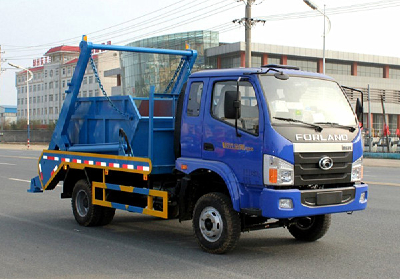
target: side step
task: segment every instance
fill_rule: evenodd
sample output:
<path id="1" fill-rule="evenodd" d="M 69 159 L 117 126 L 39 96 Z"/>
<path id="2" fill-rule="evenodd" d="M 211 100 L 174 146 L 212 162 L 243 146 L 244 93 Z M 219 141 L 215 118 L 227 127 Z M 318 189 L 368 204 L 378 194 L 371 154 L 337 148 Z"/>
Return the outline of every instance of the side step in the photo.
<path id="1" fill-rule="evenodd" d="M 168 218 L 168 192 L 164 191 L 149 189 L 127 186 L 118 185 L 109 183 L 92 182 L 92 196 L 92 201 L 94 205 L 96 205 L 113 208 L 124 210 L 131 212 L 141 213 L 147 215 L 149 215 L 166 219 Z M 106 194 L 106 189 L 110 190 L 146 195 L 147 197 L 147 205 L 145 208 L 129 205 L 113 202 L 107 201 Z M 155 210 L 153 207 L 153 197 L 158 197 L 162 198 L 163 204 L 163 211 Z M 97 189 L 102 189 L 102 199 L 96 199 L 95 194 Z"/>

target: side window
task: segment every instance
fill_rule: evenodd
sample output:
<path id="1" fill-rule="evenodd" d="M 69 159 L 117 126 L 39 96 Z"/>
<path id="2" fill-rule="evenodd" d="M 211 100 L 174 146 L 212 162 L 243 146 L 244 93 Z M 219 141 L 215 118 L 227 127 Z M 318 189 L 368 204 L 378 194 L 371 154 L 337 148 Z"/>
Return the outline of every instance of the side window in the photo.
<path id="1" fill-rule="evenodd" d="M 201 82 L 192 82 L 189 94 L 189 98 L 187 106 L 187 115 L 190 116 L 194 117 L 199 116 L 200 108 L 201 104 L 201 100 L 203 89 L 203 83 Z"/>
<path id="2" fill-rule="evenodd" d="M 258 103 L 256 98 L 255 91 L 251 83 L 247 81 L 243 81 L 239 83 L 239 89 L 241 97 L 241 116 L 238 120 L 238 127 L 244 130 L 253 134 L 258 134 L 259 126 L 259 112 Z M 220 120 L 228 123 L 233 126 L 235 125 L 235 120 L 225 118 L 224 105 L 225 95 L 227 91 L 236 91 L 236 81 L 225 81 L 221 82 L 214 83 L 211 112 L 214 117 Z"/>

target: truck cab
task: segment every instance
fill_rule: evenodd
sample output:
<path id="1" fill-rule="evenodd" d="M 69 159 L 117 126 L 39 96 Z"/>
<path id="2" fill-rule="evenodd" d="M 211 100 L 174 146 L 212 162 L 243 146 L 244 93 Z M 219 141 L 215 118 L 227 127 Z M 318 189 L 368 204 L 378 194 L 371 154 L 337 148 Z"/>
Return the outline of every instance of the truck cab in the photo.
<path id="1" fill-rule="evenodd" d="M 176 162 L 176 169 L 188 175 L 188 181 L 203 177 L 194 185 L 206 184 L 208 188 L 217 187 L 222 184 L 226 185 L 225 193 L 230 197 L 234 210 L 247 217 L 242 220 L 242 227 L 247 225 L 243 222 L 254 223 L 250 217 L 298 220 L 302 225 L 315 223 L 315 216 L 323 216 L 321 223 L 328 223 L 329 213 L 348 212 L 365 209 L 367 200 L 367 185 L 362 183 L 362 154 L 361 131 L 358 120 L 342 87 L 331 78 L 320 74 L 304 72 L 294 67 L 277 65 L 269 65 L 261 68 L 244 68 L 202 71 L 192 74 L 188 80 L 185 97 L 182 108 L 180 143 L 181 153 Z M 204 179 L 204 172 L 208 172 L 208 179 Z M 326 232 L 327 227 L 318 229 Z"/>

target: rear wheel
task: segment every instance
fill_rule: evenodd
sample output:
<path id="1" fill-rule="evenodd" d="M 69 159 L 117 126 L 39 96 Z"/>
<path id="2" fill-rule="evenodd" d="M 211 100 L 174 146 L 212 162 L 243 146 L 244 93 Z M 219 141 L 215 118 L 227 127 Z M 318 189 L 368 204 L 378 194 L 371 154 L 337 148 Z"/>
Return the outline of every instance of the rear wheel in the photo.
<path id="1" fill-rule="evenodd" d="M 97 225 L 102 226 L 108 225 L 113 219 L 115 214 L 116 209 L 114 208 L 102 207 L 102 212 L 99 221 Z"/>
<path id="2" fill-rule="evenodd" d="M 76 183 L 72 193 L 72 198 L 71 203 L 73 212 L 75 219 L 80 225 L 85 226 L 99 226 L 109 224 L 112 220 L 115 213 L 115 209 L 111 208 L 102 207 L 97 205 L 93 205 L 92 200 L 92 190 L 90 186 L 86 180 L 82 179 Z"/>
<path id="3" fill-rule="evenodd" d="M 309 242 L 318 240 L 326 234 L 330 226 L 331 222 L 331 215 L 317 215 L 319 216 L 314 216 L 298 218 L 296 222 L 292 224 L 288 227 L 289 232 L 297 239 L 303 241 L 309 241 Z"/>
<path id="4" fill-rule="evenodd" d="M 241 229 L 241 223 L 239 215 L 233 208 L 230 199 L 225 195 L 221 193 L 210 193 L 201 197 L 197 202 L 194 210 L 193 223 L 193 228 L 195 236 L 202 249 L 210 253 L 220 254 L 225 253 L 233 249 L 236 245 L 240 237 Z"/>

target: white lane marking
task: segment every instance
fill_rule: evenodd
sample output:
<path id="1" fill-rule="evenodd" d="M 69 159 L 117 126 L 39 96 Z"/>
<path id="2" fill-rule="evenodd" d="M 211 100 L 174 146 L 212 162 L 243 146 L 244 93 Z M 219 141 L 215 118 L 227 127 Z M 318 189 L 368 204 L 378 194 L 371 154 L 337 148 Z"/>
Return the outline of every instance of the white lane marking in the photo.
<path id="1" fill-rule="evenodd" d="M 9 180 L 23 182 L 31 183 L 31 181 L 29 180 L 20 179 L 16 178 L 8 178 Z M 57 184 L 58 187 L 59 185 L 59 187 L 63 185 L 59 184 Z"/>
<path id="2" fill-rule="evenodd" d="M 17 181 L 30 183 L 32 181 L 28 180 L 21 179 L 15 178 L 9 178 L 9 180 Z"/>
<path id="3" fill-rule="evenodd" d="M 367 184 L 377 185 L 388 186 L 393 186 L 400 187 L 400 184 L 396 183 L 382 182 L 366 181 L 362 181 L 365 182 Z"/>
<path id="4" fill-rule="evenodd" d="M 7 163 L 0 163 L 0 165 L 9 165 L 14 166 L 17 164 Z"/>

